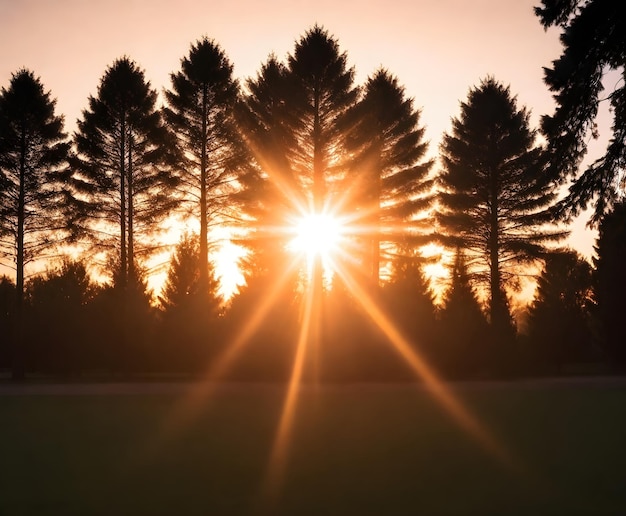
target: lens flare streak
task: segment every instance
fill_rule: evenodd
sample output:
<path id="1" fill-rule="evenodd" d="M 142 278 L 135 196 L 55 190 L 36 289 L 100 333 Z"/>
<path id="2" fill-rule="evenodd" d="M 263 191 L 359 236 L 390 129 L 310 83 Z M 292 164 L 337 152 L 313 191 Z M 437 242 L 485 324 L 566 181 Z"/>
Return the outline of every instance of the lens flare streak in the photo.
<path id="1" fill-rule="evenodd" d="M 366 292 L 348 272 L 336 267 L 335 272 L 341 277 L 349 289 L 365 310 L 368 315 L 384 333 L 389 342 L 402 357 L 444 408 L 463 429 L 480 443 L 486 451 L 490 453 L 504 464 L 513 467 L 513 460 L 509 453 L 480 423 L 455 397 L 424 360 L 405 339 L 400 332 Z"/>
<path id="2" fill-rule="evenodd" d="M 315 306 L 319 301 L 314 288 L 308 288 L 307 292 L 302 324 L 299 334 L 295 358 L 279 423 L 277 432 L 271 453 L 264 485 L 261 493 L 264 503 L 271 503 L 276 497 L 282 484 L 284 476 L 297 403 L 307 351 L 310 346 L 312 338 L 315 338 L 315 332 L 311 330 L 313 315 L 319 313 Z"/>

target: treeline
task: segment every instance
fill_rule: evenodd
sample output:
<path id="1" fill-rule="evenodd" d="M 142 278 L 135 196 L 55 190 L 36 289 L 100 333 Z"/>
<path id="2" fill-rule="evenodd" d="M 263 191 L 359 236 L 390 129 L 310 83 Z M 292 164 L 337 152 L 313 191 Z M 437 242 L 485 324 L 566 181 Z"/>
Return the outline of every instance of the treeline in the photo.
<path id="1" fill-rule="evenodd" d="M 395 76 L 381 68 L 359 86 L 336 39 L 317 25 L 303 35 L 283 62 L 271 54 L 256 76 L 240 84 L 232 77 L 232 65 L 216 41 L 204 38 L 193 44 L 163 94 L 164 106 L 137 64 L 125 56 L 106 69 L 95 95 L 90 97 L 71 139 L 63 131 L 63 119 L 54 113 L 55 103 L 31 70 L 19 70 L 0 94 L 0 209 L 3 258 L 15 265 L 15 279 L 1 280 L 2 342 L 0 360 L 19 379 L 28 371 L 64 374 L 162 372 L 201 373 L 212 369 L 231 378 L 286 379 L 299 349 L 306 349 L 305 377 L 325 379 L 400 379 L 414 375 L 390 343 L 396 333 L 445 376 L 469 378 L 560 371 L 572 363 L 622 365 L 619 326 L 614 323 L 616 294 L 612 274 L 618 250 L 611 246 L 617 208 L 602 218 L 597 260 L 593 268 L 574 253 L 553 246 L 567 235 L 555 214 L 564 212 L 557 198 L 561 170 L 554 170 L 555 150 L 538 143 L 538 131 L 529 126 L 529 114 L 507 87 L 490 76 L 471 89 L 440 148 L 439 165 L 430 159 L 419 112 Z M 307 213 L 325 213 L 343 221 L 344 243 L 334 259 L 332 281 L 327 278 L 320 256 L 307 269 L 286 249 L 295 221 Z M 245 262 L 246 286 L 225 306 L 219 298 L 210 253 L 212 228 L 221 224 L 240 228 L 240 243 L 250 250 Z M 178 213 L 199 227 L 198 235 L 186 234 L 172 255 L 167 281 L 157 299 L 146 288 L 146 260 L 163 247 L 157 234 L 164 219 Z M 91 258 L 70 260 L 27 282 L 23 268 L 59 245 L 79 245 L 92 257 L 105 257 L 108 284 L 94 284 L 86 265 Z M 434 242 L 456 254 L 450 283 L 439 307 L 423 273 L 422 246 Z M 530 265 L 543 265 L 536 298 L 529 308 L 524 330 L 512 318 L 509 294 Z"/>

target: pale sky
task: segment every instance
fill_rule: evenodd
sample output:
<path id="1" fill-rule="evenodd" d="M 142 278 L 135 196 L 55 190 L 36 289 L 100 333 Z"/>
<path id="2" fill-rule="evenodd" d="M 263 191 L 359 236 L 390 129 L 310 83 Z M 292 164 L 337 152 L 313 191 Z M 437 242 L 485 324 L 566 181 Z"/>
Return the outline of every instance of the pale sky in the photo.
<path id="1" fill-rule="evenodd" d="M 540 0 L 418 0 L 412 1 L 294 0 L 0 0 L 0 86 L 7 87 L 12 73 L 22 67 L 32 69 L 57 101 L 57 113 L 65 115 L 67 131 L 72 132 L 89 95 L 95 95 L 104 70 L 117 58 L 126 55 L 136 61 L 157 91 L 169 86 L 169 73 L 178 70 L 181 58 L 188 54 L 190 44 L 206 35 L 221 45 L 233 64 L 236 77 L 243 79 L 254 76 L 271 52 L 282 58 L 292 51 L 296 40 L 316 23 L 327 29 L 347 54 L 349 65 L 355 67 L 357 83 L 361 83 L 381 65 L 395 74 L 422 113 L 431 155 L 436 155 L 442 132 L 449 130 L 451 117 L 458 117 L 460 102 L 465 100 L 469 90 L 489 74 L 510 87 L 520 106 L 527 106 L 532 112 L 531 123 L 537 127 L 541 115 L 553 112 L 552 96 L 543 82 L 543 66 L 548 66 L 561 54 L 557 30 L 544 31 L 532 9 Z M 592 255 L 595 233 L 585 228 L 586 217 L 576 223 L 569 244 L 587 256 Z M 602 151 L 604 144 L 591 147 L 596 154 Z"/>

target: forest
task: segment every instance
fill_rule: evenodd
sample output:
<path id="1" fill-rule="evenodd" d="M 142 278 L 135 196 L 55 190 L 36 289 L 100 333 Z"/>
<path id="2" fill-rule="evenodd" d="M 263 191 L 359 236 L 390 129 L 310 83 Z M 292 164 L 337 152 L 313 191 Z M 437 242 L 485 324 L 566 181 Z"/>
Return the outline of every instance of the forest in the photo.
<path id="1" fill-rule="evenodd" d="M 254 78 L 235 80 L 232 64 L 218 42 L 205 36 L 192 43 L 161 92 L 147 80 L 141 65 L 125 55 L 106 67 L 94 94 L 87 99 L 75 132 L 68 135 L 52 94 L 33 70 L 18 69 L 0 91 L 0 263 L 13 273 L 0 278 L 0 368 L 19 381 L 32 374 L 71 377 L 142 375 L 196 375 L 219 380 L 284 381 L 297 369 L 303 381 L 408 381 L 420 376 L 422 364 L 446 379 L 482 379 L 527 376 L 621 372 L 626 364 L 626 336 L 620 313 L 626 285 L 626 203 L 622 200 L 626 141 L 625 31 L 615 3 L 595 0 L 577 9 L 578 2 L 545 2 L 535 10 L 540 24 L 562 28 L 563 55 L 545 70 L 545 84 L 553 93 L 557 111 L 543 116 L 539 127 L 531 127 L 529 107 L 519 105 L 515 91 L 490 75 L 469 86 L 438 149 L 429 149 L 416 100 L 408 97 L 399 78 L 382 66 L 359 85 L 337 38 L 319 24 L 307 29 L 284 60 L 270 54 Z M 244 252 L 238 264 L 246 280 L 232 296 L 223 297 L 213 258 L 219 229 Z M 563 245 L 571 217 L 592 206 L 591 225 L 599 230 L 592 263 Z M 581 167 L 600 101 L 612 104 L 613 134 L 603 158 Z M 152 256 L 169 252 L 166 280 L 159 292 L 148 288 Z M 446 285 L 433 285 L 424 270 L 448 255 Z M 536 281 L 535 297 L 519 309 L 512 300 L 528 277 Z M 602 77 L 608 70 L 621 70 L 622 80 L 611 92 L 603 92 Z M 178 243 L 168 243 L 163 230 L 174 219 L 185 229 Z M 294 246 L 308 220 L 318 240 Z"/>

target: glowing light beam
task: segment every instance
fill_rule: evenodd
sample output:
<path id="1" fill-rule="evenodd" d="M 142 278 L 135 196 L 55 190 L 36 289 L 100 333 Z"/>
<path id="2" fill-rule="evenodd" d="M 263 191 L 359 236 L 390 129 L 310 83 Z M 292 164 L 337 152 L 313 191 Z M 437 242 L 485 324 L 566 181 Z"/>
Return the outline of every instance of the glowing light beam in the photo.
<path id="1" fill-rule="evenodd" d="M 509 467 L 514 468 L 516 464 L 508 450 L 504 448 L 454 396 L 451 392 L 432 370 L 426 362 L 411 346 L 401 333 L 377 305 L 368 294 L 348 272 L 336 267 L 336 272 L 342 279 L 369 316 L 383 332 L 396 351 L 407 363 L 418 377 L 422 379 L 425 385 L 432 393 L 441 405 L 464 430 L 482 445 L 484 449 Z"/>

